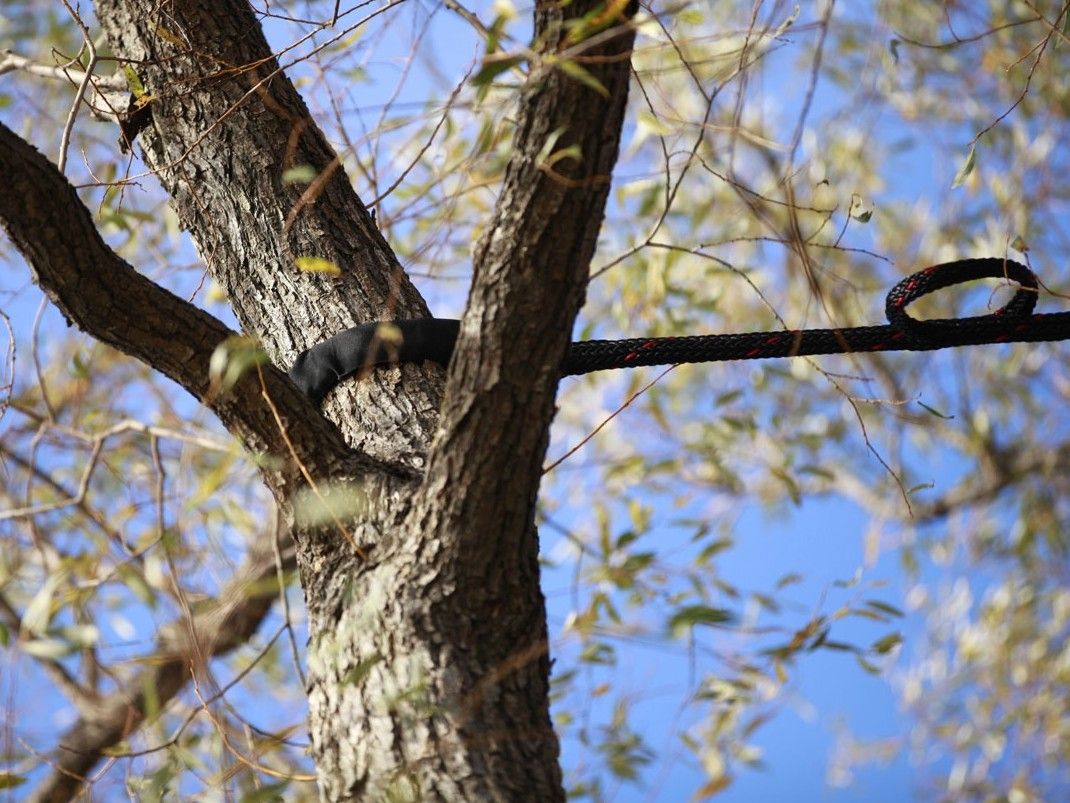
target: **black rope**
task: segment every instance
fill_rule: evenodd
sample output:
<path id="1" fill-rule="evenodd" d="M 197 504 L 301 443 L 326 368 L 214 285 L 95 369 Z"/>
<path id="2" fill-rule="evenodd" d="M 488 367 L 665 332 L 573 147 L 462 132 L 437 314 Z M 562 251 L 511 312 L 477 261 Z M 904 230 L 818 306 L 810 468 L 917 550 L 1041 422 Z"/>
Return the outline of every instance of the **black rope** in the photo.
<path id="1" fill-rule="evenodd" d="M 1070 340 L 1070 312 L 1033 314 L 1038 295 L 1038 280 L 1031 270 L 1019 263 L 996 258 L 958 260 L 930 267 L 905 278 L 890 291 L 886 300 L 887 325 L 846 328 L 573 342 L 569 347 L 560 374 L 577 375 L 603 370 L 644 366 L 844 353 L 891 351 L 920 351 L 992 343 Z M 301 353 L 290 371 L 291 379 L 317 403 L 340 381 L 366 368 L 428 359 L 447 366 L 457 337 L 460 322 L 446 319 L 419 319 L 362 325 L 349 329 Z M 915 320 L 905 312 L 908 304 L 936 290 L 983 278 L 1008 278 L 1021 285 L 1009 302 L 991 314 L 955 319 Z"/>

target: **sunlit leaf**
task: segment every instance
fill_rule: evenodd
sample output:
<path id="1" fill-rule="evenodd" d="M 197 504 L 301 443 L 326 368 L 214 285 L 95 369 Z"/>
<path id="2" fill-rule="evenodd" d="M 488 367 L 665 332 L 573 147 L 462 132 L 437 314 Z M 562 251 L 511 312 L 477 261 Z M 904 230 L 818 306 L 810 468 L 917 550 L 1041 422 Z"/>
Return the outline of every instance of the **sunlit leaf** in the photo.
<path id="1" fill-rule="evenodd" d="M 77 648 L 65 640 L 54 638 L 39 638 L 21 642 L 20 649 L 27 654 L 38 658 L 50 660 L 58 660 L 75 652 Z"/>
<path id="2" fill-rule="evenodd" d="M 340 276 L 342 273 L 341 269 L 333 262 L 324 258 L 313 256 L 303 256 L 295 258 L 295 265 L 301 270 L 310 273 L 323 274 L 331 276 Z"/>
<path id="3" fill-rule="evenodd" d="M 282 175 L 282 182 L 288 184 L 307 184 L 312 182 L 317 176 L 317 171 L 311 165 L 305 164 L 301 164 L 290 168 L 284 171 Z M 298 260 L 302 260 L 315 259 L 309 257 L 303 257 Z"/>
<path id="4" fill-rule="evenodd" d="M 217 346 L 209 361 L 209 375 L 214 393 L 228 393 L 241 379 L 249 371 L 257 366 L 270 362 L 265 351 L 256 339 L 238 335 L 229 337 Z"/>
<path id="5" fill-rule="evenodd" d="M 125 563 L 119 565 L 116 569 L 116 573 L 122 582 L 143 602 L 150 607 L 154 607 L 156 603 L 156 593 L 146 581 L 141 573 L 131 565 Z"/>
<path id="6" fill-rule="evenodd" d="M 56 592 L 64 583 L 68 582 L 68 572 L 61 570 L 52 573 L 46 578 L 24 611 L 21 622 L 23 630 L 29 633 L 42 634 L 46 631 L 54 613 Z"/>
<path id="7" fill-rule="evenodd" d="M 319 485 L 314 488 L 308 487 L 302 489 L 295 495 L 293 505 L 295 521 L 302 527 L 318 527 L 328 525 L 342 525 L 363 514 L 367 509 L 367 496 L 358 486 L 344 483 Z"/>
<path id="8" fill-rule="evenodd" d="M 145 88 L 140 78 L 132 65 L 128 61 L 122 65 L 122 72 L 126 80 L 129 89 L 135 97 L 143 97 L 146 93 Z"/>
<path id="9" fill-rule="evenodd" d="M 241 803 L 282 803 L 286 800 L 288 796 L 284 794 L 290 787 L 290 781 L 280 781 L 272 784 L 266 784 L 257 789 L 251 790 L 242 795 L 240 799 Z"/>
<path id="10" fill-rule="evenodd" d="M 568 59 L 562 59 L 556 62 L 556 66 L 562 70 L 565 74 L 578 81 L 604 97 L 608 97 L 609 93 L 605 86 L 589 71 L 575 61 Z"/>
<path id="11" fill-rule="evenodd" d="M 374 667 L 384 660 L 382 655 L 375 653 L 371 658 L 361 661 L 348 672 L 343 680 L 343 683 L 350 684 L 359 685 Z"/>
<path id="12" fill-rule="evenodd" d="M 956 173 L 952 183 L 952 188 L 958 188 L 963 184 L 973 171 L 976 165 L 976 144 L 972 144 L 970 149 L 963 163 Z"/>
<path id="13" fill-rule="evenodd" d="M 483 98 L 495 78 L 518 67 L 525 62 L 525 57 L 517 55 L 506 56 L 497 52 L 494 58 L 485 59 L 480 71 L 471 79 L 471 83 L 480 91 L 479 97 Z"/>

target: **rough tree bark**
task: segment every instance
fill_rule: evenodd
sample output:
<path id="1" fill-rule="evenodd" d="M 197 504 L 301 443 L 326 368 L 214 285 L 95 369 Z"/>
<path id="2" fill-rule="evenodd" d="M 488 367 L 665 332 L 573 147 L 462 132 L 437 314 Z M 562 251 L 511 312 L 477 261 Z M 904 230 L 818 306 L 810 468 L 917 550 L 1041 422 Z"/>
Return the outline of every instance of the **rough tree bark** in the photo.
<path id="1" fill-rule="evenodd" d="M 292 526 L 309 616 L 308 685 L 311 736 L 322 796 L 328 800 L 382 799 L 391 788 L 428 800 L 556 800 L 564 796 L 548 701 L 547 631 L 538 570 L 534 510 L 560 365 L 582 299 L 617 153 L 627 94 L 632 33 L 625 21 L 568 52 L 605 88 L 599 92 L 555 67 L 568 45 L 564 23 L 598 9 L 595 0 L 567 4 L 538 0 L 535 15 L 537 59 L 521 97 L 513 154 L 493 218 L 475 252 L 473 283 L 455 356 L 447 373 L 431 365 L 382 370 L 360 382 L 346 382 L 330 395 L 320 415 L 276 369 L 246 377 L 232 395 L 207 396 L 207 358 L 228 333 L 216 320 L 143 279 L 105 247 L 74 192 L 53 167 L 8 131 L 0 129 L 0 170 L 21 182 L 18 201 L 0 203 L 0 219 L 54 301 L 79 327 L 171 376 L 209 406 L 248 448 L 273 455 L 262 475 Z M 298 351 L 349 325 L 369 320 L 427 315 L 427 308 L 357 198 L 339 162 L 271 53 L 249 6 L 240 0 L 96 0 L 96 13 L 116 57 L 131 62 L 152 98 L 152 124 L 139 135 L 146 163 L 162 183 L 209 269 L 229 298 L 244 330 L 259 337 L 276 365 L 288 365 Z M 68 799 L 111 742 L 129 733 L 129 721 L 109 731 L 83 717 L 56 751 L 57 769 L 37 792 L 38 799 Z M 339 527 L 307 528 L 294 520 L 294 498 L 308 485 L 340 485 L 366 502 L 360 515 Z M 293 259 L 307 254 L 327 258 L 343 269 L 337 279 L 300 272 Z M 284 170 L 307 163 L 321 175 L 313 194 L 282 182 Z M 552 136 L 557 151 L 575 146 L 581 156 L 544 164 L 538 156 Z M 116 325 L 115 310 L 141 322 L 136 328 Z"/>

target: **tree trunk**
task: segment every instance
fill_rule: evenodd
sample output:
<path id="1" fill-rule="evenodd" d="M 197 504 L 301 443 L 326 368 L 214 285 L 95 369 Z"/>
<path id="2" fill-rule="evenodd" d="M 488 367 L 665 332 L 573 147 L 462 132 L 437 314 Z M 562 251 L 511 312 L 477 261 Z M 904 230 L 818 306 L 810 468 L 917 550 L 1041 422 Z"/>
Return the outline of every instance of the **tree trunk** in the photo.
<path id="1" fill-rule="evenodd" d="M 311 737 L 322 796 L 327 800 L 556 800 L 564 797 L 548 698 L 549 656 L 533 514 L 560 366 L 584 291 L 617 152 L 627 93 L 632 32 L 626 21 L 577 45 L 566 38 L 564 22 L 596 10 L 594 0 L 580 0 L 563 8 L 554 0 L 536 5 L 536 58 L 520 100 L 515 146 L 494 216 L 475 253 L 473 285 L 449 372 L 428 364 L 387 369 L 342 385 L 326 400 L 322 419 L 275 370 L 265 371 L 266 404 L 253 377 L 239 386 L 241 403 L 207 396 L 207 357 L 227 331 L 179 300 L 140 300 L 136 309 L 174 322 L 180 311 L 194 331 L 187 368 L 171 366 L 170 374 L 210 406 L 248 447 L 272 454 L 263 475 L 292 526 L 309 617 L 308 680 Z M 159 178 L 212 275 L 227 295 L 244 330 L 259 337 L 276 365 L 287 366 L 300 350 L 360 321 L 428 315 L 427 308 L 357 198 L 339 162 L 270 52 L 252 10 L 241 1 L 96 0 L 97 14 L 116 57 L 131 62 L 152 99 L 150 125 L 139 135 L 146 162 Z M 165 371 L 149 335 L 108 334 L 107 321 L 72 302 L 82 265 L 14 239 L 35 266 L 42 284 L 76 324 Z M 318 494 L 337 484 L 361 511 L 348 521 L 317 527 L 303 523 L 295 503 L 311 483 Z M 285 169 L 310 164 L 324 179 L 313 194 L 282 180 Z M 293 263 L 300 256 L 324 257 L 342 269 L 338 278 L 302 272 Z M 568 77 L 558 63 L 573 57 L 602 88 Z M 553 150 L 576 155 L 547 161 L 543 150 L 554 137 Z M 278 411 L 287 431 L 281 434 L 266 411 Z"/>

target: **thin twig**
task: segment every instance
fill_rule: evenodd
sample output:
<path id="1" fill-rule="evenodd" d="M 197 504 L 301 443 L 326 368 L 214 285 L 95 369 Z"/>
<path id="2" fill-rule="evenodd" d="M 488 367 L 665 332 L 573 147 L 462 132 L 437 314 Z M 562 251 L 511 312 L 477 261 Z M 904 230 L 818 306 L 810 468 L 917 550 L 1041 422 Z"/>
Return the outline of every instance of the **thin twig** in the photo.
<path id="1" fill-rule="evenodd" d="M 84 45 L 89 54 L 89 60 L 81 79 L 78 89 L 67 116 L 61 136 L 60 151 L 57 165 L 60 173 L 65 173 L 68 152 L 70 140 L 77 114 L 92 76 L 98 60 L 97 52 L 90 33 L 78 13 L 67 0 L 62 0 L 63 4 L 82 33 Z"/>

